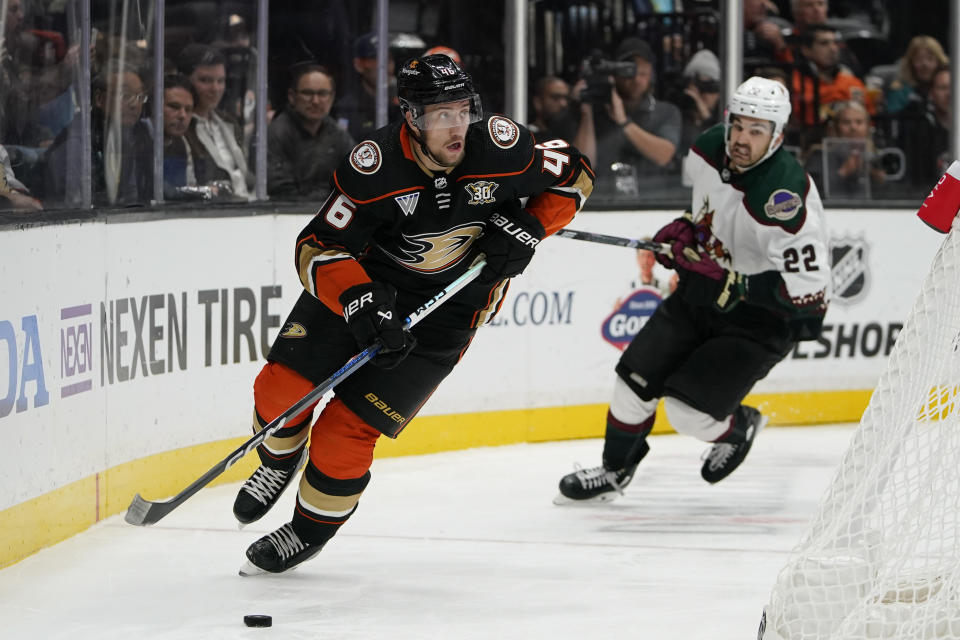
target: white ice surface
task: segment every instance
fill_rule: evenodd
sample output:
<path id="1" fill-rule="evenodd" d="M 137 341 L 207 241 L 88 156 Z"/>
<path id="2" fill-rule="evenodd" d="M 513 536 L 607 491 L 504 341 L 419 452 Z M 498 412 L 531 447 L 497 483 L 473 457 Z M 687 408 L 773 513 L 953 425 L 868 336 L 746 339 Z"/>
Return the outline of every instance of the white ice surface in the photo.
<path id="1" fill-rule="evenodd" d="M 589 440 L 510 446 L 375 461 L 372 481 L 355 515 L 320 555 L 287 575 L 247 578 L 237 576 L 248 544 L 289 519 L 295 492 L 290 491 L 266 518 L 238 532 L 230 510 L 238 484 L 203 490 L 152 528 L 136 528 L 115 517 L 0 572 L 0 638 L 9 639 L 380 639 L 533 639 L 752 640 L 776 575 L 806 525 L 850 438 L 852 426 L 764 430 L 742 468 L 720 484 L 710 487 L 699 478 L 701 443 L 685 436 L 653 437 L 652 449 L 623 498 L 604 505 L 553 506 L 558 478 L 578 461 L 587 467 L 599 463 L 601 441 Z M 241 618 L 250 612 L 273 615 L 273 628 L 246 628 Z"/>

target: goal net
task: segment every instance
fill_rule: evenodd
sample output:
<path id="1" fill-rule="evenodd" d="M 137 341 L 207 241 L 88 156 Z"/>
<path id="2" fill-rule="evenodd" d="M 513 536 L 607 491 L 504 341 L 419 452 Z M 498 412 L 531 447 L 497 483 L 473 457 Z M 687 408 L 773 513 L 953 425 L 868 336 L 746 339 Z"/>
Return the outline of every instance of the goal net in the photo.
<path id="1" fill-rule="evenodd" d="M 871 639 L 907 640 L 960 638 L 960 343 L 960 230 L 957 221 L 937 254 L 859 425 L 811 524 L 780 573 L 765 610 L 759 637 L 765 640 L 848 640 Z"/>

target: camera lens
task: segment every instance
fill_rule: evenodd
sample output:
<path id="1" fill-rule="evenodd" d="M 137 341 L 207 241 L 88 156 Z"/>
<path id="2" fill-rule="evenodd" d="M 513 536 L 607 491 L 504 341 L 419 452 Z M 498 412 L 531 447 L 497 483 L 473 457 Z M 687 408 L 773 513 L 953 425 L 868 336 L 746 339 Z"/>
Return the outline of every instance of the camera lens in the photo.
<path id="1" fill-rule="evenodd" d="M 720 90 L 720 84 L 718 80 L 706 79 L 698 79 L 695 84 L 696 84 L 698 90 L 703 93 L 718 93 Z"/>

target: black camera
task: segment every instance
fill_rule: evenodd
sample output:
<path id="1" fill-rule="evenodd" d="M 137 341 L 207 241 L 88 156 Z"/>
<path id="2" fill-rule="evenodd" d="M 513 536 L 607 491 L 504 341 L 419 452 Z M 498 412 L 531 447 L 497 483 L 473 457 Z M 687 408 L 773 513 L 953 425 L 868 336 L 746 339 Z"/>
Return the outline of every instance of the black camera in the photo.
<path id="1" fill-rule="evenodd" d="M 636 64 L 632 61 L 618 62 L 620 61 L 605 60 L 599 52 L 595 52 L 581 62 L 580 77 L 586 81 L 586 87 L 581 91 L 580 98 L 582 102 L 594 104 L 602 104 L 609 103 L 612 85 L 610 77 L 632 78 L 636 73 Z"/>
<path id="2" fill-rule="evenodd" d="M 719 80 L 715 80 L 708 78 L 697 76 L 694 81 L 694 84 L 700 93 L 720 93 L 720 84 Z"/>

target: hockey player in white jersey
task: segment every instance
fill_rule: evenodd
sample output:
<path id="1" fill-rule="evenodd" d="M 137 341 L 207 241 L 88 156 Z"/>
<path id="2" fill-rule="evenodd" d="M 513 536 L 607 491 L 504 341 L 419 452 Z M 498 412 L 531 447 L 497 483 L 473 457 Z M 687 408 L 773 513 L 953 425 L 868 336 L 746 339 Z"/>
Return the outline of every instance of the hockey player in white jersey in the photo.
<path id="1" fill-rule="evenodd" d="M 791 108 L 788 90 L 779 82 L 752 76 L 738 87 L 727 105 L 724 122 L 704 132 L 694 144 L 683 168 L 693 186 L 691 212 L 661 228 L 653 240 L 671 245 L 673 254 L 657 256 L 663 265 L 677 270 L 681 278 L 676 292 L 665 300 L 623 353 L 616 367 L 617 376 L 607 417 L 601 466 L 577 470 L 562 477 L 557 503 L 591 500 L 610 501 L 622 493 L 648 449 L 647 436 L 653 427 L 657 402 L 662 397 L 667 418 L 675 430 L 712 444 L 704 458 L 700 475 L 712 484 L 728 476 L 743 462 L 766 419 L 757 409 L 741 404 L 746 394 L 801 340 L 813 340 L 819 335 L 828 303 L 829 265 L 823 207 L 816 186 L 791 154 L 780 148 Z"/>

